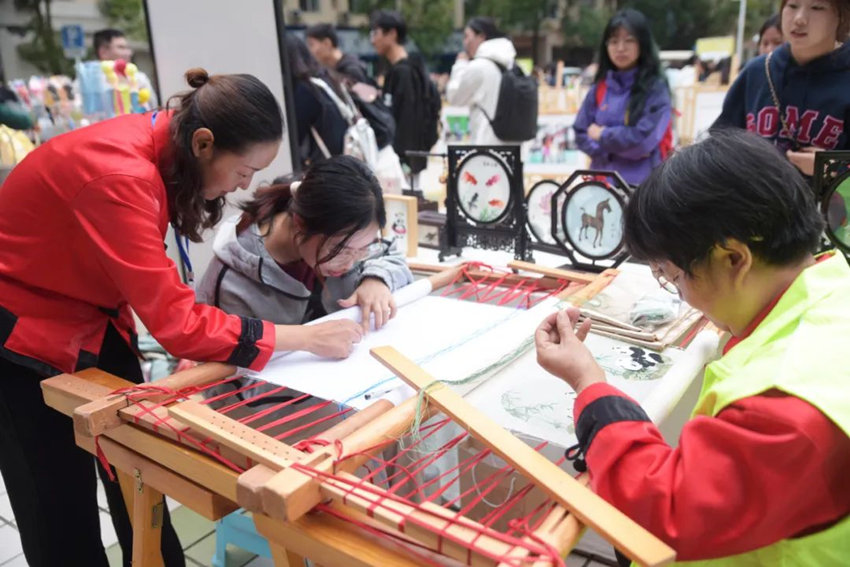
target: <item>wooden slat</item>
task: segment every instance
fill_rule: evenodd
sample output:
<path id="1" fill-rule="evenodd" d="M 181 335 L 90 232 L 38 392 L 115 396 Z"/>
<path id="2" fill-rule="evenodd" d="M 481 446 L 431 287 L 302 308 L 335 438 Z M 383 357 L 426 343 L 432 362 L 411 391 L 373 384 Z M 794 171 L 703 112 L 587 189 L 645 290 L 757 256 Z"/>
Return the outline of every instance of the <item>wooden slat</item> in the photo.
<path id="1" fill-rule="evenodd" d="M 79 407 L 75 410 L 73 418 L 75 430 L 84 435 L 93 436 L 100 435 L 107 429 L 121 425 L 121 419 L 117 412 L 129 406 L 129 401 L 125 395 L 119 394 L 90 402 Z M 186 388 L 203 386 L 231 376 L 237 371 L 235 366 L 218 363 L 205 363 L 177 373 L 155 382 L 153 386 L 173 391 L 178 391 Z M 171 394 L 152 394 L 146 397 L 147 401 L 154 403 L 168 398 Z"/>
<path id="2" fill-rule="evenodd" d="M 416 399 L 412 398 L 380 415 L 364 426 L 354 431 L 341 441 L 344 455 L 358 455 L 336 462 L 336 449 L 332 446 L 313 453 L 317 456 L 309 461 L 310 467 L 322 473 L 354 472 L 373 455 L 378 454 L 391 445 L 410 428 L 413 421 L 416 404 Z M 319 485 L 314 478 L 293 469 L 289 469 L 278 474 L 264 487 L 261 496 L 264 510 L 277 517 L 293 521 L 305 514 L 323 500 Z M 255 502 L 255 497 L 246 495 L 246 502 L 251 503 Z"/>
<path id="3" fill-rule="evenodd" d="M 241 507 L 254 513 L 263 513 L 262 498 L 262 489 L 279 471 L 271 469 L 263 465 L 258 464 L 239 475 L 237 482 L 237 502 Z"/>
<path id="4" fill-rule="evenodd" d="M 320 486 L 323 496 L 344 508 L 350 508 L 361 514 L 365 514 L 387 527 L 405 534 L 431 549 L 441 549 L 442 554 L 459 561 L 468 561 L 474 567 L 492 567 L 497 563 L 481 552 L 495 556 L 503 556 L 511 551 L 511 545 L 480 533 L 482 526 L 472 520 L 462 517 L 433 503 L 410 504 L 389 499 L 390 494 L 372 486 L 368 490 L 358 487 L 361 479 L 347 473 L 339 473 L 335 477 L 324 480 Z M 476 542 L 471 549 L 467 544 L 472 541 Z M 453 541 L 441 535 L 452 536 Z"/>
<path id="5" fill-rule="evenodd" d="M 464 399 L 444 384 L 440 382 L 392 347 L 379 347 L 371 350 L 372 355 L 404 381 L 416 389 L 425 389 L 430 400 L 477 439 L 483 442 L 497 454 L 523 474 L 551 497 L 568 509 L 583 523 L 591 527 L 631 558 L 647 566 L 665 565 L 675 560 L 675 553 L 672 549 L 597 495 L 583 486 L 542 455 L 502 428 L 488 417 L 468 404 Z"/>
<path id="6" fill-rule="evenodd" d="M 504 273 L 481 270 L 466 270 L 469 277 L 480 283 L 488 283 L 501 282 L 502 285 L 507 287 L 532 281 L 540 288 L 549 290 L 558 288 L 562 286 L 562 281 L 545 276 L 532 278 L 511 273 Z M 413 272 L 429 273 L 443 272 L 450 269 L 456 268 L 456 266 L 449 267 L 437 265 L 410 263 L 409 266 Z M 450 279 L 442 285 L 448 285 L 454 279 Z M 466 282 L 465 278 L 461 283 Z"/>
<path id="7" fill-rule="evenodd" d="M 110 464 L 120 471 L 130 471 L 137 469 L 142 472 L 145 482 L 160 492 L 167 493 L 173 498 L 209 520 L 215 521 L 239 508 L 235 503 L 171 471 L 114 441 L 106 437 L 101 437 L 99 443 Z M 76 435 L 77 445 L 93 454 L 96 453 L 94 440 L 86 436 Z"/>
<path id="8" fill-rule="evenodd" d="M 324 514 L 311 514 L 293 523 L 281 522 L 260 514 L 254 514 L 254 521 L 258 532 L 269 540 L 270 544 L 295 552 L 312 560 L 317 564 L 328 566 L 363 567 L 383 566 L 402 567 L 421 567 L 421 563 L 404 549 L 386 545 L 386 540 L 379 540 L 349 522 Z"/>
<path id="9" fill-rule="evenodd" d="M 266 434 L 243 424 L 194 401 L 186 401 L 172 405 L 168 409 L 169 415 L 190 426 L 193 430 L 211 438 L 258 463 L 263 464 L 272 469 L 283 469 L 302 456 L 301 452 Z"/>
<path id="10" fill-rule="evenodd" d="M 394 405 L 389 400 L 383 399 L 379 399 L 362 410 L 355 413 L 349 417 L 345 418 L 325 431 L 315 436 L 317 440 L 333 443 L 346 437 L 352 434 L 358 429 L 372 422 L 380 416 L 393 409 Z"/>
<path id="11" fill-rule="evenodd" d="M 615 277 L 620 273 L 615 269 L 608 269 L 596 276 L 595 280 L 577 292 L 566 297 L 562 295 L 561 297 L 569 300 L 574 306 L 580 306 L 599 293 L 612 282 Z"/>
<path id="12" fill-rule="evenodd" d="M 551 268 L 524 261 L 515 260 L 508 263 L 509 268 L 535 273 L 561 280 L 571 281 L 588 284 L 593 282 L 596 278 L 596 274 L 591 274 L 557 268 Z"/>
<path id="13" fill-rule="evenodd" d="M 134 479 L 136 483 L 134 490 L 134 500 L 132 520 L 133 532 L 132 565 L 140 567 L 162 567 L 164 563 L 161 551 L 161 536 L 165 504 L 162 493 L 145 483 L 140 471 L 135 470 Z"/>

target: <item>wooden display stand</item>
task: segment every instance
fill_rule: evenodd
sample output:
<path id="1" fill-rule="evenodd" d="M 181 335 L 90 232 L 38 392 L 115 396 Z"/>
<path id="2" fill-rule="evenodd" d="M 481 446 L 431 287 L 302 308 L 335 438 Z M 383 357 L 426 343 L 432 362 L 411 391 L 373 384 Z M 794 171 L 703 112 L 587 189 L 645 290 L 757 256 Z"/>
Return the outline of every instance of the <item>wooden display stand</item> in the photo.
<path id="1" fill-rule="evenodd" d="M 674 560 L 674 552 L 567 474 L 467 405 L 461 398 L 390 348 L 382 347 L 374 355 L 415 388 L 425 388 L 431 404 L 420 410 L 416 397 L 396 406 L 382 399 L 317 436 L 324 446 L 306 453 L 201 404 L 197 389 L 234 375 L 235 367 L 211 362 L 150 385 L 137 386 L 94 368 L 42 381 L 45 403 L 73 418 L 77 444 L 96 455 L 99 449 L 117 470 L 134 527 L 133 565 L 146 567 L 162 565 L 159 551 L 163 493 L 213 521 L 241 507 L 252 512 L 258 532 L 268 539 L 276 566 L 302 565 L 304 556 L 322 565 L 383 565 L 404 566 L 422 564 L 408 550 L 374 534 L 391 532 L 393 539 L 414 541 L 420 558 L 424 553 L 440 564 L 500 565 L 506 561 L 530 557 L 530 547 L 507 543 L 481 530 L 478 523 L 431 502 L 412 504 L 373 484 L 364 484 L 354 473 L 374 455 L 409 431 L 418 410 L 424 420 L 439 409 L 514 466 L 557 502 L 527 539 L 527 545 L 544 543 L 563 557 L 574 545 L 588 524 L 643 565 L 662 565 Z M 582 274 L 548 272 L 544 277 L 574 278 L 585 286 L 585 299 L 600 289 L 615 275 L 610 272 L 591 279 Z M 460 268 L 452 268 L 431 276 L 434 289 L 453 281 Z M 220 460 L 190 447 L 214 448 Z M 225 462 L 238 464 L 244 472 L 233 471 Z M 342 460 L 337 452 L 344 445 L 347 457 Z M 144 407 L 142 401 L 167 404 Z"/>

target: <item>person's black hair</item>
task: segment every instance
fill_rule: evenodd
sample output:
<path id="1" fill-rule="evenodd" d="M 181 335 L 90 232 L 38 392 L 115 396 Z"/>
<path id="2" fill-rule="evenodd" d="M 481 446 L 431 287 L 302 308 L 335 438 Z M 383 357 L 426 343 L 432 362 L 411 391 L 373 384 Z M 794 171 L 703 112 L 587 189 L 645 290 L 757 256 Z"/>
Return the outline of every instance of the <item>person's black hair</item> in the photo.
<path id="1" fill-rule="evenodd" d="M 744 130 L 730 128 L 713 130 L 710 137 L 677 152 L 655 169 L 633 194 L 624 214 L 624 231 L 626 247 L 632 256 L 639 260 L 657 261 L 668 260 L 690 275 L 694 266 L 706 259 L 715 245 L 734 239 L 747 244 L 755 257 L 769 265 L 782 266 L 796 263 L 817 249 L 824 224 L 808 183 L 794 166 L 780 155 L 769 141 Z"/>
<path id="2" fill-rule="evenodd" d="M 304 82 L 313 92 L 318 92 L 318 88 L 309 80 L 314 77 L 324 79 L 339 97 L 344 98 L 343 92 L 336 75 L 333 75 L 317 61 L 308 48 L 305 41 L 291 33 L 287 33 L 285 37 L 285 44 L 288 60 L 290 73 L 293 86 L 297 81 Z"/>
<path id="3" fill-rule="evenodd" d="M 658 50 L 646 17 L 639 11 L 627 8 L 619 11 L 610 19 L 603 33 L 598 56 L 599 65 L 593 82 L 598 83 L 605 78 L 609 70 L 618 70 L 608 54 L 607 43 L 617 30 L 622 28 L 637 39 L 639 47 L 639 57 L 637 63 L 637 76 L 631 90 L 630 94 L 627 117 L 627 124 L 636 124 L 644 109 L 645 103 L 650 94 L 656 87 L 659 81 L 666 81 L 662 72 Z"/>
<path id="4" fill-rule="evenodd" d="M 170 123 L 173 157 L 171 169 L 165 175 L 171 222 L 179 233 L 197 242 L 201 241 L 201 230 L 214 226 L 220 220 L 225 202 L 224 197 L 206 201 L 202 193 L 203 181 L 198 161 L 192 150 L 192 137 L 199 128 L 208 128 L 214 135 L 214 149 L 242 154 L 255 144 L 280 141 L 283 135 L 283 118 L 279 104 L 267 86 L 249 74 L 209 75 L 204 69 L 194 68 L 185 73 L 186 80 L 193 90 L 177 95 L 170 100 L 168 106 L 177 101 Z"/>
<path id="5" fill-rule="evenodd" d="M 326 263 L 339 254 L 353 235 L 374 222 L 382 229 L 386 224 L 386 214 L 381 187 L 371 170 L 365 163 L 351 156 L 341 155 L 314 163 L 306 171 L 298 188 L 293 192 L 291 188 L 294 178 L 278 178 L 272 186 L 258 188 L 253 199 L 241 205 L 243 213 L 236 231 L 242 231 L 253 223 L 262 224 L 269 223 L 277 215 L 284 212 L 299 216 L 305 231 L 298 235 L 303 241 L 315 235 L 322 235 L 326 239 L 341 235 L 345 236 L 340 243 L 324 257 L 318 259 L 318 264 Z"/>
<path id="6" fill-rule="evenodd" d="M 781 32 L 781 19 L 779 14 L 774 14 L 767 19 L 763 24 L 760 29 L 758 34 L 759 42 L 760 43 L 766 31 L 772 28 L 775 28 Z"/>
<path id="7" fill-rule="evenodd" d="M 306 37 L 316 39 L 321 41 L 326 39 L 330 40 L 332 46 L 336 49 L 339 45 L 339 38 L 334 26 L 332 24 L 324 23 L 320 23 L 311 26 L 306 29 L 305 34 Z"/>
<path id="8" fill-rule="evenodd" d="M 489 17 L 476 16 L 471 18 L 465 25 L 478 35 L 482 35 L 487 39 L 491 39 L 503 37 L 504 34 L 499 30 L 494 20 Z"/>
<path id="9" fill-rule="evenodd" d="M 116 29 L 109 28 L 105 29 L 99 30 L 93 34 L 93 47 L 96 58 L 101 47 L 109 46 L 114 38 L 123 38 L 127 36 L 123 31 Z"/>
<path id="10" fill-rule="evenodd" d="M 382 10 L 378 10 L 372 14 L 370 21 L 370 28 L 375 29 L 377 28 L 382 30 L 382 32 L 387 33 L 391 30 L 396 30 L 397 44 L 402 45 L 405 43 L 407 35 L 407 25 L 402 15 L 398 11 Z"/>

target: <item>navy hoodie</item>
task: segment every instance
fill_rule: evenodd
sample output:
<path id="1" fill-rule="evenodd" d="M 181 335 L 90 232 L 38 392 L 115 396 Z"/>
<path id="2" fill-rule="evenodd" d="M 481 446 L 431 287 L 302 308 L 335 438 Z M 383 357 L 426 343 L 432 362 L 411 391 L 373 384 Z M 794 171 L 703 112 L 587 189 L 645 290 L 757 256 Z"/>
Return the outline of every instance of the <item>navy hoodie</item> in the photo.
<path id="1" fill-rule="evenodd" d="M 787 43 L 774 50 L 770 63 L 770 74 L 775 86 L 781 109 L 777 109 L 772 97 L 765 68 L 765 56 L 759 56 L 748 64 L 730 88 L 724 101 L 722 113 L 713 126 L 733 126 L 748 129 L 770 140 L 783 152 L 796 144 L 800 147 L 810 146 L 840 150 L 850 149 L 850 139 L 845 132 L 844 125 L 850 115 L 850 42 L 837 49 L 804 65 L 797 64 L 791 56 L 790 47 Z M 785 119 L 791 132 L 786 131 L 780 119 L 780 111 L 785 115 Z"/>

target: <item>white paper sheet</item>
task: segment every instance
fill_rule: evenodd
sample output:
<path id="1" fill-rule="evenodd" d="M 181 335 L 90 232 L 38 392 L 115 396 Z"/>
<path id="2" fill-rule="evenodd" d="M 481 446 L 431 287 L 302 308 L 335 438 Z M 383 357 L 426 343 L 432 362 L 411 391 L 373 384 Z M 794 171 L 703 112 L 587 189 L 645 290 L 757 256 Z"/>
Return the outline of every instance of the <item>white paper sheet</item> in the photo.
<path id="1" fill-rule="evenodd" d="M 254 375 L 258 378 L 327 399 L 331 399 L 360 409 L 401 384 L 386 368 L 370 356 L 369 349 L 377 346 L 392 345 L 427 369 L 444 355 L 460 349 L 464 354 L 453 355 L 453 359 L 470 359 L 471 366 L 476 366 L 474 350 L 468 347 L 469 343 L 478 344 L 476 338 L 502 323 L 513 320 L 526 312 L 513 308 L 496 306 L 434 296 L 426 296 L 399 309 L 397 316 L 381 329 L 367 334 L 349 358 L 341 361 L 320 358 L 307 352 L 294 352 L 273 358 L 262 372 Z M 342 315 L 338 313 L 331 316 L 359 316 L 359 308 Z"/>
<path id="2" fill-rule="evenodd" d="M 569 446 L 576 442 L 573 424 L 573 409 L 575 394 L 564 382 L 540 368 L 533 350 L 515 362 L 466 396 L 468 401 L 508 430 L 551 442 L 561 446 Z M 685 351 L 670 348 L 663 353 L 663 362 L 645 369 L 635 362 L 631 345 L 590 333 L 585 343 L 606 371 L 607 381 L 640 403 L 651 419 L 657 423 L 664 420 L 694 378 L 698 378 L 702 368 L 709 361 L 716 350 L 717 334 L 705 332 L 699 335 Z"/>

